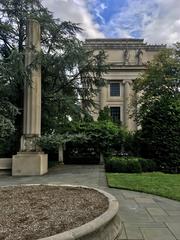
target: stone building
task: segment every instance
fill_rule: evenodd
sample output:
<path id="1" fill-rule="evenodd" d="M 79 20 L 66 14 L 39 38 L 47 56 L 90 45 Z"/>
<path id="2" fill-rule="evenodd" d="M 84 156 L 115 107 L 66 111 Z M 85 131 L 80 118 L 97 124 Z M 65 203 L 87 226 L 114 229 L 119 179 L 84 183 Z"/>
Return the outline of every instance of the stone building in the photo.
<path id="1" fill-rule="evenodd" d="M 147 61 L 151 61 L 158 52 L 166 47 L 166 45 L 151 45 L 144 43 L 144 39 L 86 39 L 86 45 L 87 47 L 96 51 L 102 49 L 106 52 L 107 56 L 107 62 L 112 64 L 109 72 L 104 76 L 107 82 L 106 86 L 101 89 L 99 94 L 94 99 L 98 106 L 98 109 L 92 109 L 92 117 L 96 120 L 98 116 L 99 110 L 104 108 L 107 105 L 110 109 L 110 113 L 113 119 L 120 121 L 130 130 L 136 130 L 137 127 L 136 124 L 130 116 L 130 104 L 133 93 L 132 88 L 133 82 L 146 68 Z"/>

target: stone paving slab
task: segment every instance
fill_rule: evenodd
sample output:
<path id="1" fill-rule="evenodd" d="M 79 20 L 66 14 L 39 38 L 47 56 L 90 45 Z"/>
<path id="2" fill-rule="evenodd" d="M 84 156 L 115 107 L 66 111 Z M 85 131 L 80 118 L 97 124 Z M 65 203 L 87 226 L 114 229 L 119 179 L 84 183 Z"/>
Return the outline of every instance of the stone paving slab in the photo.
<path id="1" fill-rule="evenodd" d="M 176 239 L 170 231 L 166 228 L 145 228 L 141 229 L 141 230 L 145 240 L 176 240 Z"/>
<path id="2" fill-rule="evenodd" d="M 159 196 L 157 199 L 156 197 L 156 201 L 160 207 L 166 211 L 180 211 L 180 206 L 179 202 L 172 200 L 164 198 L 161 198 L 160 200 Z"/>
<path id="3" fill-rule="evenodd" d="M 50 169 L 48 174 L 43 176 L 24 177 L 0 176 L 0 186 L 26 184 L 36 184 L 34 183 L 43 184 L 51 183 L 58 184 L 70 184 L 83 185 L 100 188 L 114 195 L 119 201 L 120 207 L 119 214 L 124 228 L 122 234 L 118 240 L 180 240 L 180 202 L 161 197 L 143 193 L 132 191 L 108 188 L 105 175 L 104 168 L 102 165 L 65 165 L 59 168 L 54 168 Z"/>
<path id="4" fill-rule="evenodd" d="M 146 208 L 148 212 L 149 212 L 151 216 L 166 216 L 167 214 L 163 209 L 159 207 L 160 208 L 150 208 L 148 207 Z"/>
<path id="5" fill-rule="evenodd" d="M 154 222 L 148 223 L 147 222 L 143 223 L 139 223 L 133 222 L 134 223 L 127 222 L 125 223 L 124 224 L 125 228 L 130 226 L 131 227 L 146 228 L 167 228 L 167 225 L 164 223 L 158 223 Z"/>
<path id="6" fill-rule="evenodd" d="M 167 214 L 170 216 L 180 216 L 180 211 L 174 211 L 166 210 Z"/>
<path id="7" fill-rule="evenodd" d="M 132 209 L 137 210 L 135 209 L 139 208 L 139 206 L 136 202 L 135 200 L 131 199 L 127 199 L 121 198 L 121 202 L 120 207 L 122 210 L 125 209 Z M 118 195 L 115 193 L 114 193 L 114 194 Z M 119 196 L 118 197 L 119 199 Z"/>
<path id="8" fill-rule="evenodd" d="M 180 222 L 176 223 L 167 223 L 168 228 L 172 231 L 170 232 L 174 232 L 173 233 L 178 240 L 180 240 Z"/>
<path id="9" fill-rule="evenodd" d="M 135 209 L 128 210 L 124 210 L 120 209 L 120 216 L 122 221 L 125 222 L 134 223 L 132 222 L 141 223 L 147 222 L 146 223 L 150 222 L 150 223 L 154 221 L 150 214 L 149 215 L 147 211 L 145 210 L 147 209 L 139 209 L 141 208 L 134 210 Z"/>
<path id="10" fill-rule="evenodd" d="M 144 239 L 142 234 L 140 228 L 133 226 L 126 226 L 125 229 L 126 229 L 127 239 L 140 240 L 140 239 L 142 240 Z"/>
<path id="11" fill-rule="evenodd" d="M 123 227 L 121 236 L 117 239 L 120 240 L 126 240 L 127 239 L 127 235 L 126 234 L 124 225 L 122 224 Z"/>
<path id="12" fill-rule="evenodd" d="M 121 190 L 122 193 L 126 199 L 130 198 L 134 199 L 137 198 L 141 197 L 139 198 L 146 197 L 146 194 L 139 192 L 130 191 L 126 190 Z"/>
<path id="13" fill-rule="evenodd" d="M 146 203 L 144 204 L 155 204 L 155 202 L 152 198 L 148 197 L 144 198 L 146 197 L 137 197 L 139 198 L 135 197 L 135 201 L 140 204 L 142 203 L 142 204 Z"/>
<path id="14" fill-rule="evenodd" d="M 155 222 L 159 222 L 170 223 L 174 223 L 178 222 L 180 226 L 180 216 L 166 216 L 162 215 L 164 216 L 154 216 L 153 218 Z"/>

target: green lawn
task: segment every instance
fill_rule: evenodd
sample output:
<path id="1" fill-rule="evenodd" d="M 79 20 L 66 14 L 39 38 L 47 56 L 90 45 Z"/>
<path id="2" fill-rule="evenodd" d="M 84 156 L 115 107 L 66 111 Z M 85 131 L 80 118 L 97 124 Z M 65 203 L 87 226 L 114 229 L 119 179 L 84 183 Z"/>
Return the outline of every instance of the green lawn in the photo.
<path id="1" fill-rule="evenodd" d="M 166 174 L 158 172 L 154 172 L 152 173 L 133 174 L 123 173 L 107 173 L 108 185 L 111 187 L 125 189 L 144 192 L 153 194 L 173 199 L 178 200 L 180 201 L 180 174 Z"/>

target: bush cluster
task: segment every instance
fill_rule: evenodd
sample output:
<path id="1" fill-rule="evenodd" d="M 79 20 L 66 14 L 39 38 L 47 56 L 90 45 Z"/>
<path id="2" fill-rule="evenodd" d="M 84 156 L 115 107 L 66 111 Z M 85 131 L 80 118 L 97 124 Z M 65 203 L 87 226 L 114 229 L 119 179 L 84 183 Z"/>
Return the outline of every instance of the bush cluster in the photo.
<path id="1" fill-rule="evenodd" d="M 156 162 L 150 159 L 146 159 L 135 157 L 131 157 L 127 156 L 129 157 L 113 157 L 106 159 L 105 164 L 106 171 L 109 172 L 128 173 L 134 173 L 149 172 L 156 171 L 157 169 Z"/>
<path id="2" fill-rule="evenodd" d="M 65 163 L 98 163 L 99 159 L 100 153 L 107 154 L 107 152 L 113 152 L 116 146 L 120 148 L 124 141 L 125 135 L 125 131 L 123 128 L 109 120 L 101 120 L 97 121 L 92 121 L 88 122 L 82 121 L 76 122 L 72 122 L 63 129 L 59 133 L 55 133 L 43 136 L 37 140 L 37 144 L 42 147 L 43 150 L 48 151 L 53 151 L 57 152 L 60 144 L 67 146 L 65 148 L 64 155 Z"/>

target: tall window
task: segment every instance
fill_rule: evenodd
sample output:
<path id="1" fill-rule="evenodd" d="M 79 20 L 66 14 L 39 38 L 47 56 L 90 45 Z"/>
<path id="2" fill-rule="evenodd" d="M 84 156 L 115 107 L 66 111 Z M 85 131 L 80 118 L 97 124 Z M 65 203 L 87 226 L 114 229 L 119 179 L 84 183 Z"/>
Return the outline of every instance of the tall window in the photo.
<path id="1" fill-rule="evenodd" d="M 120 83 L 116 82 L 110 82 L 110 96 L 120 96 Z"/>
<path id="2" fill-rule="evenodd" d="M 113 121 L 116 122 L 120 122 L 120 116 L 121 118 L 120 113 L 120 107 L 110 107 L 110 113 Z"/>

